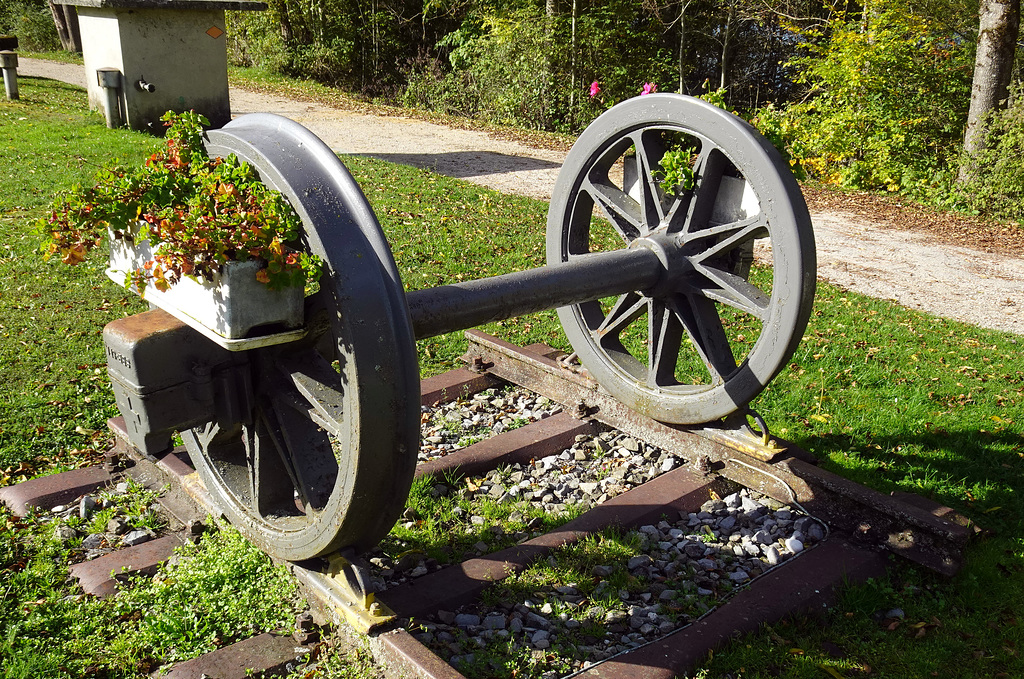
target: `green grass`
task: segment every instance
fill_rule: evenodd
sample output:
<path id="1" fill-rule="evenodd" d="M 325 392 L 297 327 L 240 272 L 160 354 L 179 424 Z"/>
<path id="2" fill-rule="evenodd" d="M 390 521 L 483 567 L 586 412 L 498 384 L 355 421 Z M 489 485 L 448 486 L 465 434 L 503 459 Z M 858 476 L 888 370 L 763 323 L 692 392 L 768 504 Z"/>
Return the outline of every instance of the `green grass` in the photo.
<path id="1" fill-rule="evenodd" d="M 58 520 L 41 511 L 20 519 L 0 508 L 0 676 L 13 678 L 101 676 L 123 677 L 140 675 L 167 661 L 187 659 L 263 631 L 291 627 L 298 608 L 296 586 L 288 574 L 231 528 L 207 532 L 198 546 L 188 544 L 178 548 L 176 556 L 161 568 L 156 578 L 128 577 L 123 580 L 119 597 L 103 601 L 84 595 L 68 578 L 68 564 L 85 558 L 84 536 L 105 531 L 108 520 L 119 516 L 131 530 L 160 528 L 156 513 L 151 509 L 157 494 L 131 481 L 125 494 L 103 491 L 100 496 L 108 505 L 85 520 L 76 515 Z M 55 531 L 58 523 L 75 529 L 74 537 L 64 539 Z"/>
<path id="2" fill-rule="evenodd" d="M 963 573 L 948 580 L 899 562 L 884 581 L 850 589 L 826 620 L 795 620 L 734 643 L 703 665 L 707 677 L 967 677 L 1024 676 L 1023 639 L 1016 611 L 1024 609 L 1024 508 L 1019 491 L 1024 472 L 1024 362 L 1020 337 L 977 329 L 821 285 L 807 336 L 789 366 L 753 404 L 777 434 L 811 451 L 829 468 L 882 491 L 907 490 L 929 496 L 966 514 L 991 533 L 970 549 Z M 158 142 L 131 132 L 106 130 L 99 115 L 84 113 L 85 95 L 71 87 L 23 78 L 21 102 L 0 102 L 0 295 L 0 484 L 82 463 L 105 445 L 104 420 L 115 412 L 103 368 L 101 327 L 143 307 L 103 277 L 100 253 L 75 270 L 39 259 L 32 225 L 56 190 L 89 179 L 95 166 L 115 157 L 142 160 Z M 382 222 L 407 287 L 420 288 L 542 265 L 546 205 L 418 170 L 364 158 L 346 158 Z M 65 582 L 68 553 L 44 541 L 34 548 L 34 530 L 0 514 L 0 595 L 4 596 L 1 656 L 8 674 L 46 675 L 58 642 L 68 644 L 79 675 L 93 663 L 111 676 L 132 676 L 155 650 L 114 647 L 110 608 L 79 596 Z M 484 329 L 517 343 L 544 342 L 566 348 L 553 312 L 488 325 Z M 465 344 L 458 333 L 419 342 L 420 368 L 424 377 L 456 366 Z M 438 522 L 425 533 L 393 534 L 406 548 L 459 550 Z M 441 519 L 443 504 L 417 490 L 412 503 L 421 516 Z M 874 613 L 899 607 L 907 618 L 892 629 Z"/>
<path id="3" fill-rule="evenodd" d="M 23 477 L 18 467 L 40 456 L 57 459 L 64 465 L 74 465 L 76 459 L 89 459 L 88 451 L 103 448 L 106 419 L 116 414 L 107 380 L 100 332 L 107 321 L 144 309 L 142 303 L 107 281 L 102 274 L 103 261 L 97 256 L 78 268 L 65 267 L 56 260 L 45 262 L 39 257 L 40 238 L 33 225 L 56 192 L 90 180 L 98 167 L 115 157 L 139 161 L 157 147 L 154 139 L 125 131 L 109 131 L 99 115 L 86 112 L 84 93 L 79 88 L 32 78 L 21 78 L 21 100 L 0 104 L 0 381 L 5 386 L 0 393 L 0 480 Z"/>
<path id="4" fill-rule="evenodd" d="M 465 494 L 452 492 L 439 496 L 431 492 L 438 483 L 452 490 L 479 485 L 480 479 L 439 479 L 426 475 L 414 481 L 404 516 L 379 545 L 379 552 L 396 562 L 408 554 L 437 560 L 441 564 L 455 563 L 478 555 L 473 546 L 482 541 L 488 545 L 488 554 L 516 544 L 524 539 L 548 532 L 582 513 L 582 508 L 571 508 L 559 516 L 548 515 L 530 502 L 499 502 L 493 499 L 469 497 Z M 472 523 L 472 516 L 482 517 L 485 522 L 478 524 Z"/>

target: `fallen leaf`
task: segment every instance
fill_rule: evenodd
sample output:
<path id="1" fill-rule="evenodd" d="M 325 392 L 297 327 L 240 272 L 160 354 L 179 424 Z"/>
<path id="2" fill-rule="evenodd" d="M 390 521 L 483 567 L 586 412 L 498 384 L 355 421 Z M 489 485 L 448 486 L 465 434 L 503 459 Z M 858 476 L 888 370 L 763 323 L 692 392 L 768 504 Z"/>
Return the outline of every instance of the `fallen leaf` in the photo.
<path id="1" fill-rule="evenodd" d="M 804 655 L 804 650 L 799 648 L 791 648 L 788 652 L 792 655 Z"/>

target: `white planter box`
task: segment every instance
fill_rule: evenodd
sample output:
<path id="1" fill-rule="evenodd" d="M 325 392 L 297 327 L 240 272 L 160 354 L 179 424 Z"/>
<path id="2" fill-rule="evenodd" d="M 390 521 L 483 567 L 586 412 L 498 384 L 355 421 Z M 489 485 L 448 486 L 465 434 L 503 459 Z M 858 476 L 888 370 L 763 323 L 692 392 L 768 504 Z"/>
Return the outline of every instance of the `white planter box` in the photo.
<path id="1" fill-rule="evenodd" d="M 166 291 L 160 291 L 153 285 L 146 285 L 141 295 L 143 299 L 170 313 L 212 339 L 239 340 L 254 335 L 272 335 L 288 342 L 303 324 L 304 289 L 298 286 L 275 291 L 256 280 L 256 273 L 261 267 L 261 261 L 243 262 L 229 262 L 213 280 L 184 277 Z M 113 282 L 123 285 L 129 272 L 135 271 L 152 258 L 152 248 L 147 240 L 132 242 L 110 237 L 109 267 L 106 272 Z M 248 348 L 247 346 L 233 347 L 230 342 L 217 342 L 229 348 Z M 267 332 L 259 332 L 264 326 Z"/>

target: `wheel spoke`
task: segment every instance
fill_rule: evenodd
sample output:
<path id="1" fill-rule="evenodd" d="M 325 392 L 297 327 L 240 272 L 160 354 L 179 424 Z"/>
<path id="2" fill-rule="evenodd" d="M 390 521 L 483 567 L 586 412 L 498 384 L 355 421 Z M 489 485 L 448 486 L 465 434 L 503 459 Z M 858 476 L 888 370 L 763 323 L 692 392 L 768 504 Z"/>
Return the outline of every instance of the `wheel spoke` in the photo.
<path id="1" fill-rule="evenodd" d="M 673 311 L 685 329 L 693 345 L 709 371 L 714 384 L 721 383 L 736 369 L 737 365 L 727 336 L 713 301 L 699 294 L 676 295 L 670 304 Z"/>
<path id="2" fill-rule="evenodd" d="M 253 426 L 247 428 L 244 437 L 249 453 L 251 472 L 253 501 L 252 506 L 259 515 L 265 517 L 295 514 L 297 510 L 295 500 L 296 492 L 303 507 L 309 505 L 308 500 L 303 493 L 291 461 L 294 455 L 289 451 L 273 418 L 266 408 L 260 408 Z"/>
<path id="3" fill-rule="evenodd" d="M 690 259 L 694 266 L 712 285 L 702 289 L 706 296 L 752 315 L 763 321 L 768 317 L 770 297 L 735 271 L 734 263 L 725 256 L 750 243 L 755 239 L 767 235 L 767 224 L 762 214 L 749 219 L 725 225 L 711 227 L 695 234 L 701 237 L 706 235 L 722 238 L 718 242 L 711 245 L 704 251 L 694 255 Z"/>
<path id="4" fill-rule="evenodd" d="M 641 213 L 645 219 L 643 235 L 647 235 L 661 224 L 666 216 L 662 200 L 663 192 L 659 182 L 654 175 L 655 170 L 659 165 L 665 151 L 664 147 L 656 137 L 639 132 L 631 135 L 636 151 L 636 170 L 639 187 L 641 191 Z"/>
<path id="5" fill-rule="evenodd" d="M 726 271 L 719 270 L 712 268 L 706 268 L 701 271 L 710 281 L 718 284 L 717 288 L 708 287 L 703 290 L 704 295 L 711 299 L 718 301 L 755 317 L 765 322 L 770 314 L 769 304 L 770 298 L 761 290 L 741 277 Z"/>
<path id="6" fill-rule="evenodd" d="M 301 397 L 292 401 L 300 411 L 308 412 L 309 419 L 338 436 L 342 435 L 342 424 L 344 420 L 344 397 L 345 391 L 340 374 L 334 370 L 329 362 L 315 351 L 309 351 L 299 354 L 282 357 L 279 364 L 282 371 Z"/>
<path id="7" fill-rule="evenodd" d="M 707 229 L 717 199 L 723 175 L 729 161 L 720 149 L 710 144 L 705 144 L 698 157 L 694 167 L 696 184 L 693 197 L 689 204 L 684 220 L 680 224 L 677 214 L 670 224 L 669 231 L 674 233 L 678 232 L 683 234 L 684 239 L 688 239 L 689 234 Z"/>
<path id="8" fill-rule="evenodd" d="M 763 214 L 759 214 L 752 217 L 738 221 L 708 227 L 699 231 L 687 233 L 684 237 L 682 242 L 686 243 L 701 239 L 725 236 L 698 256 L 700 260 L 718 253 L 727 251 L 747 241 L 768 236 L 767 222 Z"/>
<path id="9" fill-rule="evenodd" d="M 647 301 L 645 297 L 635 292 L 631 292 L 620 296 L 601 322 L 599 326 L 591 330 L 595 339 L 601 345 L 608 337 L 617 341 L 621 332 L 644 313 Z"/>
<path id="10" fill-rule="evenodd" d="M 679 355 L 683 334 L 683 328 L 676 314 L 665 304 L 652 299 L 648 301 L 649 368 L 647 382 L 648 386 L 655 387 L 678 384 L 675 374 L 675 370 Z"/>
<path id="11" fill-rule="evenodd" d="M 617 187 L 609 183 L 597 183 L 589 179 L 584 181 L 581 190 L 587 192 L 598 206 L 605 217 L 613 226 L 626 243 L 630 242 L 641 236 L 645 231 L 643 216 L 637 203 L 627 194 Z"/>
<path id="12" fill-rule="evenodd" d="M 307 515 L 312 510 L 321 510 L 326 506 L 337 478 L 339 467 L 330 436 L 322 428 L 310 426 L 310 419 L 316 411 L 310 407 L 304 411 L 296 408 L 297 392 L 272 395 L 271 417 L 269 413 L 265 420 L 280 459 L 290 472 L 298 498 L 306 509 Z"/>

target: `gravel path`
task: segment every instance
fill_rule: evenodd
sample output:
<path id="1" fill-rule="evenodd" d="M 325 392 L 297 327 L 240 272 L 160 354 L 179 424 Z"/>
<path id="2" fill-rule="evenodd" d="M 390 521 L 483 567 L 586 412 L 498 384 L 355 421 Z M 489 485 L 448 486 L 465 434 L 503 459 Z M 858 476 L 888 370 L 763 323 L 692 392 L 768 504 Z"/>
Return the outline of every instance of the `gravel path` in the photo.
<path id="1" fill-rule="evenodd" d="M 1024 259 L 939 242 L 927 232 L 899 230 L 837 209 L 812 213 L 818 252 L 818 276 L 845 289 L 893 301 L 907 307 L 988 328 L 1024 334 Z M 231 88 L 233 113 L 271 112 L 286 116 L 308 127 L 339 153 L 363 154 L 431 170 L 482 184 L 500 191 L 548 200 L 564 155 L 496 138 L 484 132 L 461 130 L 409 118 L 373 116 L 334 109 L 317 104 Z M 20 75 L 52 78 L 85 86 L 83 67 L 22 58 L 19 70 Z M 923 212 L 919 220 L 930 219 Z"/>

